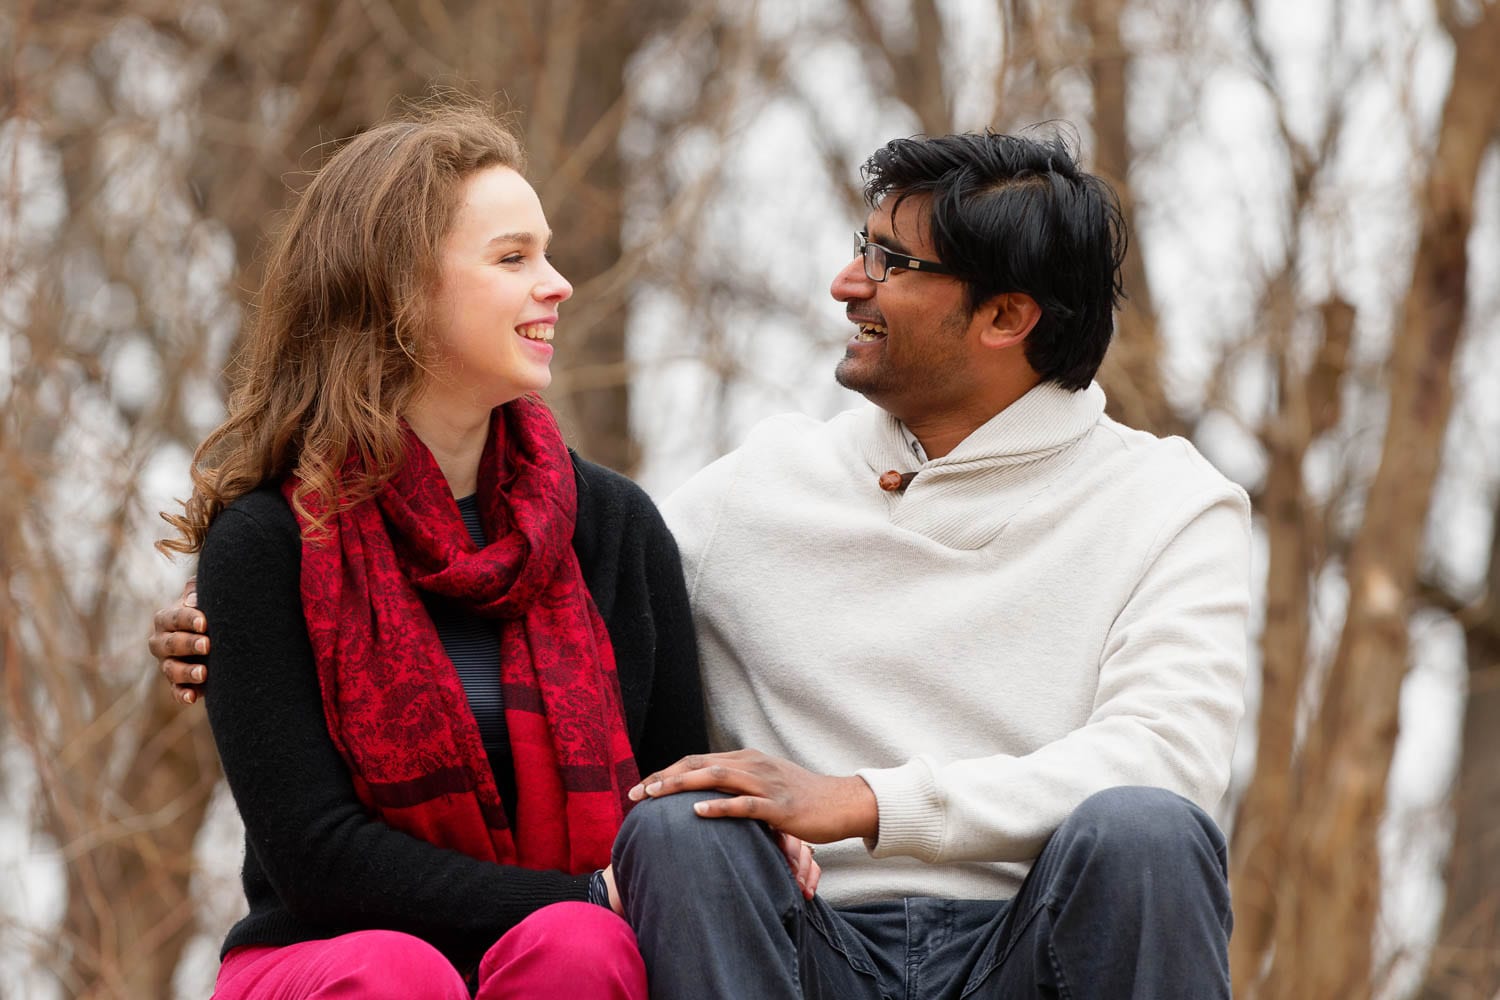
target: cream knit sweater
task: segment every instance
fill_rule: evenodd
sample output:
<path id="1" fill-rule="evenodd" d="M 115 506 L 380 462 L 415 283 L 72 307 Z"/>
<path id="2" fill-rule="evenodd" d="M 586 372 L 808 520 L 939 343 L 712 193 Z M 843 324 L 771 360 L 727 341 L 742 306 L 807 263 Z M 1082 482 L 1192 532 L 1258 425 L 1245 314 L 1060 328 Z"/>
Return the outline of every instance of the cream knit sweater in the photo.
<path id="1" fill-rule="evenodd" d="M 761 423 L 741 448 L 708 467 L 669 499 L 663 510 L 682 550 L 698 631 L 713 748 L 755 747 L 823 773 L 863 776 L 877 796 L 881 830 L 876 842 L 845 841 L 819 850 L 823 893 L 834 905 L 901 896 L 972 898 L 1011 896 L 1047 837 L 1086 796 L 1118 784 L 1162 786 L 1211 808 L 1225 789 L 1242 700 L 1247 645 L 1249 512 L 1246 496 L 1181 439 L 1158 439 L 1105 418 L 1101 389 L 1071 393 L 1051 385 L 1036 388 L 981 427 L 944 458 L 920 463 L 895 419 L 871 406 L 822 422 L 790 415 Z M 882 492 L 876 479 L 888 469 L 917 474 L 903 494 Z"/>

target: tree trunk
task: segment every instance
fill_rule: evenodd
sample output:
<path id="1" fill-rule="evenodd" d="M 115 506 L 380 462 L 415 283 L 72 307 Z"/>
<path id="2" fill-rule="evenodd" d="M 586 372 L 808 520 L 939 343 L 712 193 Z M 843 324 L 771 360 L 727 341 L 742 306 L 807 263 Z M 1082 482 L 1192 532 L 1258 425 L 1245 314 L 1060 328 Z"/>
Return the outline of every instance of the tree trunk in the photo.
<path id="1" fill-rule="evenodd" d="M 1230 870 L 1236 927 L 1230 942 L 1234 995 L 1247 998 L 1274 930 L 1276 904 L 1282 885 L 1282 838 L 1293 808 L 1292 772 L 1296 711 L 1306 669 L 1310 587 L 1307 538 L 1307 511 L 1300 473 L 1308 441 L 1304 428 L 1295 425 L 1291 414 L 1282 413 L 1268 433 L 1268 468 L 1261 508 L 1268 544 L 1265 622 L 1261 633 L 1261 698 L 1255 776 L 1237 810 Z M 1283 364 L 1282 386 L 1288 384 Z"/>
<path id="2" fill-rule="evenodd" d="M 1080 0 L 1079 14 L 1089 29 L 1092 44 L 1088 53 L 1088 68 L 1092 86 L 1096 171 L 1116 189 L 1130 240 L 1121 272 L 1126 298 L 1117 314 L 1117 328 L 1109 352 L 1098 376 L 1107 393 L 1112 416 L 1128 425 L 1163 435 L 1184 433 L 1184 423 L 1166 397 L 1161 368 L 1161 347 L 1157 316 L 1137 220 L 1136 203 L 1129 176 L 1132 155 L 1128 135 L 1128 77 L 1131 57 L 1120 35 L 1120 19 L 1126 8 L 1125 0 Z"/>
<path id="3" fill-rule="evenodd" d="M 1492 529 L 1486 593 L 1483 601 L 1475 611 L 1459 613 L 1464 624 L 1469 678 L 1458 773 L 1452 798 L 1455 830 L 1445 878 L 1447 894 L 1442 922 L 1419 1000 L 1489 1000 L 1500 993 L 1500 891 L 1495 882 L 1500 865 L 1500 771 L 1494 764 L 1500 757 L 1500 511 L 1499 507 Z"/>
<path id="4" fill-rule="evenodd" d="M 355 133 L 388 112 L 390 95 L 421 97 L 436 75 L 452 75 L 480 94 L 498 93 L 517 110 L 529 153 L 528 175 L 541 194 L 555 237 L 553 249 L 560 269 L 586 297 L 613 299 L 587 326 L 568 326 L 570 307 L 563 306 L 556 369 L 560 390 L 548 395 L 567 432 L 587 457 L 629 473 L 639 458 L 630 427 L 625 335 L 628 290 L 589 284 L 619 262 L 626 181 L 616 141 L 626 95 L 626 75 L 632 55 L 676 7 L 675 3 L 542 3 L 537 0 L 449 5 L 436 21 L 430 6 L 418 0 L 398 0 L 375 8 L 333 0 L 312 0 L 294 9 L 300 26 L 278 58 L 255 61 L 251 51 L 229 50 L 216 65 L 204 94 L 209 119 L 232 123 L 265 94 L 284 87 L 297 95 L 285 127 L 246 161 L 243 144 L 203 143 L 194 173 L 211 214 L 227 222 L 238 246 L 242 287 L 257 287 L 257 248 L 269 213 L 281 204 L 287 175 L 315 169 L 323 156 L 307 151 Z M 568 373 L 581 369 L 612 372 L 614 377 L 568 389 Z M 268 13 L 247 7 L 236 16 L 249 22 Z M 426 58 L 403 58 L 402 45 Z M 243 37 L 255 37 L 250 25 L 243 25 Z"/>
<path id="5" fill-rule="evenodd" d="M 594 6 L 578 23 L 575 60 L 578 70 L 571 79 L 558 142 L 535 145 L 531 171 L 539 188 L 546 191 L 544 202 L 555 236 L 555 255 L 560 269 L 591 302 L 596 320 L 582 328 L 569 328 L 569 307 L 564 303 L 559 326 L 558 369 L 564 387 L 570 370 L 618 371 L 618 377 L 548 395 L 583 455 L 626 474 L 634 473 L 640 452 L 630 427 L 630 398 L 625 335 L 628 289 L 615 290 L 593 280 L 605 274 L 620 260 L 626 183 L 617 140 L 596 145 L 576 182 L 558 183 L 552 179 L 602 120 L 608 119 L 626 99 L 626 72 L 630 59 L 656 20 L 638 5 L 616 2 Z M 599 310 L 598 296 L 614 296 L 614 308 Z M 565 10 L 553 9 L 550 18 L 566 17 Z M 539 99 L 547 79 L 538 80 Z M 561 8 L 571 8 L 582 0 L 571 0 Z"/>
<path id="6" fill-rule="evenodd" d="M 1338 384 L 1345 368 L 1354 322 L 1354 309 L 1336 298 L 1321 307 L 1322 342 L 1315 362 L 1304 375 L 1294 371 L 1287 342 L 1294 322 L 1297 255 L 1290 252 L 1281 272 L 1267 287 L 1261 309 L 1271 333 L 1270 350 L 1278 371 L 1273 396 L 1280 403 L 1261 433 L 1268 467 L 1258 506 L 1267 542 L 1266 610 L 1261 635 L 1261 686 L 1254 776 L 1236 810 L 1230 865 L 1231 892 L 1237 921 L 1230 946 L 1234 995 L 1252 998 L 1265 955 L 1273 940 L 1278 902 L 1291 889 L 1282 881 L 1285 834 L 1294 808 L 1296 723 L 1300 713 L 1308 667 L 1309 610 L 1313 580 L 1319 568 L 1315 518 L 1301 475 L 1311 442 L 1338 423 Z"/>
<path id="7" fill-rule="evenodd" d="M 112 401 L 108 363 L 99 361 L 104 324 L 76 314 L 59 277 L 45 270 L 22 337 L 26 364 L 13 377 L 0 430 L 0 465 L 19 472 L 0 509 L 11 512 L 1 533 L 0 639 L 8 700 L 7 726 L 28 746 L 43 780 L 38 822 L 58 844 L 66 861 L 66 898 L 51 961 L 66 995 L 93 998 L 168 997 L 181 950 L 196 928 L 190 889 L 194 846 L 218 772 L 203 712 L 178 707 L 153 679 L 145 703 L 133 692 L 147 659 L 137 637 L 146 606 L 121 577 L 118 554 L 143 502 L 131 457 L 168 438 L 195 444 L 182 395 L 197 367 L 178 338 L 194 314 L 158 316 L 144 288 L 154 275 L 118 232 L 101 145 L 113 129 L 148 136 L 157 124 L 105 100 L 86 127 L 64 115 L 39 118 L 60 155 L 69 212 L 52 252 L 96 260 L 110 282 L 134 290 L 139 318 L 119 320 L 149 339 L 163 384 L 147 420 L 121 409 L 131 443 L 120 459 L 121 485 L 98 560 L 79 567 L 50 547 L 46 503 L 76 459 L 55 452 L 75 399 Z M 117 81 L 99 46 L 127 13 L 159 34 L 177 72 L 200 74 L 190 155 L 165 161 L 169 198 L 191 191 L 202 216 L 227 226 L 237 250 L 240 289 L 258 285 L 256 250 L 277 210 L 326 155 L 320 145 L 344 138 L 390 111 L 392 96 L 420 97 L 433 78 L 461 79 L 481 95 L 507 87 L 538 152 L 531 174 L 541 188 L 564 164 L 578 174 L 548 205 L 560 247 L 573 251 L 575 282 L 604 271 L 619 258 L 623 187 L 616 141 L 628 62 L 668 4 L 550 4 L 532 0 L 437 5 L 418 0 L 372 3 L 330 0 L 277 4 L 248 0 L 223 8 L 228 23 L 210 37 L 192 35 L 177 8 L 142 0 L 124 12 L 98 4 L 91 17 L 47 0 L 27 25 L 39 56 L 27 64 L 94 75 L 99 94 L 114 95 Z M 585 452 L 622 469 L 633 463 L 624 380 L 584 402 Z M 624 293 L 607 322 L 580 332 L 573 359 L 624 359 Z M 21 75 L 7 78 L 7 100 L 24 90 L 39 105 L 53 89 Z M 131 624 L 129 640 L 118 639 L 120 618 Z M 576 155 L 584 137 L 592 136 L 589 157 Z M 577 35 L 557 30 L 571 16 Z"/>
<path id="8" fill-rule="evenodd" d="M 1272 998 L 1366 996 L 1371 988 L 1371 950 L 1381 882 L 1377 838 L 1398 725 L 1399 694 L 1407 669 L 1407 621 L 1417 584 L 1418 557 L 1452 401 L 1451 368 L 1466 314 L 1467 242 L 1473 219 L 1474 189 L 1482 156 L 1500 123 L 1500 79 L 1492 71 L 1493 53 L 1500 49 L 1500 8 L 1486 6 L 1479 21 L 1458 33 L 1453 77 L 1422 202 L 1424 212 L 1412 278 L 1390 364 L 1390 408 L 1381 460 L 1347 564 L 1350 603 L 1319 716 L 1310 728 L 1297 797 L 1299 806 L 1285 839 L 1283 883 L 1298 888 L 1279 899 L 1272 965 L 1263 995 Z"/>
<path id="9" fill-rule="evenodd" d="M 171 983 L 183 949 L 195 931 L 196 907 L 190 891 L 194 846 L 218 773 L 211 737 L 202 712 L 184 712 L 163 685 L 150 699 L 142 731 L 153 735 L 133 757 L 127 774 L 112 792 L 99 786 L 107 780 L 96 756 L 83 755 L 72 769 L 60 770 L 61 782 L 49 789 L 47 829 L 69 836 L 61 845 L 71 857 L 67 869 L 67 900 L 58 945 L 68 994 L 91 1000 L 172 996 Z M 114 802 L 128 804 L 122 815 Z"/>

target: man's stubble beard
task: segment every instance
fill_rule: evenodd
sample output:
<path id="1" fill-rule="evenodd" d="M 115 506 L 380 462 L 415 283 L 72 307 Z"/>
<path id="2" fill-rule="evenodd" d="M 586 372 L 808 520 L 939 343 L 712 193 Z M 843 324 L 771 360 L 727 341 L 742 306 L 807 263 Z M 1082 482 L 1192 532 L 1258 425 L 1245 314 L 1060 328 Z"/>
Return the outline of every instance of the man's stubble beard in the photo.
<path id="1" fill-rule="evenodd" d="M 931 344 L 936 350 L 920 363 L 892 363 L 890 359 L 890 334 L 882 344 L 879 359 L 867 369 L 848 350 L 835 367 L 834 380 L 842 387 L 861 394 L 878 406 L 881 400 L 899 396 L 935 398 L 946 393 L 955 382 L 962 379 L 969 362 L 961 348 L 969 317 L 966 311 L 959 309 L 943 318 L 931 337 Z"/>

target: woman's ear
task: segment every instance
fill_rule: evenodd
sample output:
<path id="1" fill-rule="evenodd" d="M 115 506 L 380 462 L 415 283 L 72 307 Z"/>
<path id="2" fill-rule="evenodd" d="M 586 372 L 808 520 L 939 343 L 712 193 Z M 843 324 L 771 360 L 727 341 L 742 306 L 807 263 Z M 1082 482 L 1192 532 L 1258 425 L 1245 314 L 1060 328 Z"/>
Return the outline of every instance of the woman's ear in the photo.
<path id="1" fill-rule="evenodd" d="M 1000 349 L 1012 347 L 1020 344 L 1036 325 L 1041 316 L 1040 305 L 1030 296 L 1022 292 L 1001 293 L 990 299 L 980 311 L 985 321 L 980 330 L 980 343 L 986 347 Z"/>

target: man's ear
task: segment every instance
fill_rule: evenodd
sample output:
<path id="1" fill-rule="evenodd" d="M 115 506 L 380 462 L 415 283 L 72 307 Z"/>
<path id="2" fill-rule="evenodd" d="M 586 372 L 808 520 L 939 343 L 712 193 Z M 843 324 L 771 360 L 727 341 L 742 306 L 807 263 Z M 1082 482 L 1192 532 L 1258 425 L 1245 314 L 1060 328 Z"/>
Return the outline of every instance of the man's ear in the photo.
<path id="1" fill-rule="evenodd" d="M 986 302 L 979 312 L 982 322 L 979 333 L 981 344 L 986 347 L 1000 349 L 1012 347 L 1020 344 L 1036 325 L 1041 316 L 1041 308 L 1031 296 L 1020 292 L 998 294 Z"/>

